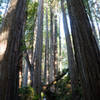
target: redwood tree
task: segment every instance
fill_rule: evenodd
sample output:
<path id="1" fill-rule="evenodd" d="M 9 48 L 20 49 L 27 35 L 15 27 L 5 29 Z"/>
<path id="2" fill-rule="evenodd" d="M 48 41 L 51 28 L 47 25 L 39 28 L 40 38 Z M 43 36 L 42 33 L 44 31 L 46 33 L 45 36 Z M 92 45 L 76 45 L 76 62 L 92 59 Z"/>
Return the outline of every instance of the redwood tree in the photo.
<path id="1" fill-rule="evenodd" d="M 92 33 L 91 24 L 90 26 L 89 20 L 87 16 L 83 2 L 83 0 L 67 0 L 69 13 L 71 25 L 72 34 L 74 45 L 76 58 L 80 74 L 80 78 L 82 87 L 83 88 L 84 96 L 85 100 L 99 100 L 100 98 L 100 68 L 99 69 L 100 63 L 100 52 L 97 45 L 96 41 Z"/>
<path id="2" fill-rule="evenodd" d="M 77 87 L 78 89 L 78 78 L 79 78 L 78 74 L 77 70 L 78 71 L 75 58 L 74 55 L 72 45 L 71 38 L 70 34 L 71 35 L 69 31 L 67 19 L 64 6 L 64 0 L 61 0 L 61 7 L 63 15 L 63 20 L 64 28 L 66 43 L 67 49 L 68 61 L 68 65 L 70 76 L 72 88 L 73 98 L 76 100 L 76 99 L 79 100 L 75 97 L 78 97 L 79 94 L 75 91 L 76 89 Z"/>
<path id="3" fill-rule="evenodd" d="M 33 58 L 34 62 L 33 60 L 34 68 L 34 79 L 33 86 L 35 89 L 38 95 L 39 94 L 40 96 L 41 90 L 41 67 L 42 55 L 43 41 L 43 4 L 44 0 L 38 0 L 39 5 L 38 8 L 38 21 L 37 25 L 38 23 L 37 28 L 37 33 L 36 42 L 34 56 L 34 60 Z"/>
<path id="4" fill-rule="evenodd" d="M 21 42 L 23 31 L 24 22 L 25 20 L 24 21 L 25 12 L 26 0 L 11 0 L 11 3 L 9 8 L 8 11 L 7 15 L 4 21 L 4 23 L 2 27 L 2 29 L 0 33 L 0 41 L 3 41 L 0 44 L 0 49 L 2 45 L 3 46 L 4 46 L 5 51 L 3 51 L 0 55 L 0 100 L 16 100 L 17 91 L 18 87 L 18 62 L 20 58 L 19 59 L 20 52 L 20 48 Z"/>

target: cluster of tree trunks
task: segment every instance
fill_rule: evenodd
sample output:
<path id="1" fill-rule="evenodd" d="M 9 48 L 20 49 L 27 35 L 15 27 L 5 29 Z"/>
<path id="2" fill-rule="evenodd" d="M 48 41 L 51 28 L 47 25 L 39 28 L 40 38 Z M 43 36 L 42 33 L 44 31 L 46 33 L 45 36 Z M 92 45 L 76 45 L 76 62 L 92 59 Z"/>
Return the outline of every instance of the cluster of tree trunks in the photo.
<path id="1" fill-rule="evenodd" d="M 69 14 L 72 37 L 69 31 L 67 19 L 65 10 L 64 5 L 64 0 L 61 0 L 61 8 L 63 16 L 63 20 L 65 35 L 67 49 L 68 59 L 68 63 L 69 69 L 72 88 L 72 93 L 74 100 L 78 100 L 78 95 L 75 91 L 79 84 L 78 81 L 80 79 L 83 93 L 83 99 L 86 100 L 98 100 L 100 99 L 99 94 L 100 96 L 100 67 L 99 69 L 100 63 L 100 52 L 97 44 L 98 40 L 97 36 L 96 31 L 92 17 L 90 8 L 87 0 L 87 4 L 88 4 L 87 8 L 89 12 L 89 17 L 88 17 L 84 4 L 83 0 L 66 0 L 68 8 L 68 14 Z M 0 31 L 0 49 L 2 45 L 4 48 L 0 53 L 0 100 L 17 100 L 18 91 L 18 87 L 19 83 L 18 84 L 19 76 L 19 71 L 22 65 L 22 57 L 20 49 L 21 44 L 21 40 L 24 33 L 24 27 L 26 19 L 25 11 L 26 7 L 26 0 L 11 0 L 10 6 L 8 10 L 7 16 L 5 17 L 3 25 Z M 44 4 L 44 0 L 38 0 L 39 6 L 38 4 L 37 34 L 36 38 L 35 51 L 33 56 L 33 48 L 32 46 L 31 53 L 31 57 L 32 55 L 31 62 L 30 61 L 29 56 L 27 50 L 25 50 L 25 63 L 23 86 L 27 86 L 27 82 L 28 70 L 29 69 L 31 76 L 32 86 L 39 95 L 41 94 L 42 87 L 41 80 L 41 66 L 42 60 L 43 38 L 43 25 L 44 7 L 43 2 Z M 66 72 L 61 75 L 57 77 L 58 68 L 57 63 L 57 32 L 58 34 L 57 27 L 57 15 L 53 15 L 52 3 L 50 6 L 50 35 L 49 37 L 48 22 L 48 8 L 46 11 L 46 26 L 45 57 L 44 78 L 44 84 L 49 83 L 48 85 L 44 85 L 48 91 L 49 88 L 54 85 L 55 81 L 57 82 L 59 80 L 66 74 Z M 59 40 L 60 56 L 61 54 L 61 38 L 59 33 Z M 73 41 L 74 48 L 73 49 L 71 38 Z M 89 18 L 91 22 L 91 24 L 90 25 Z M 47 93 L 44 89 L 43 91 Z M 33 27 L 33 31 L 34 33 L 34 29 Z M 49 39 L 50 37 L 50 41 L 49 43 Z M 33 45 L 33 41 L 32 41 L 32 45 Z M 33 40 L 33 36 L 32 39 Z"/>

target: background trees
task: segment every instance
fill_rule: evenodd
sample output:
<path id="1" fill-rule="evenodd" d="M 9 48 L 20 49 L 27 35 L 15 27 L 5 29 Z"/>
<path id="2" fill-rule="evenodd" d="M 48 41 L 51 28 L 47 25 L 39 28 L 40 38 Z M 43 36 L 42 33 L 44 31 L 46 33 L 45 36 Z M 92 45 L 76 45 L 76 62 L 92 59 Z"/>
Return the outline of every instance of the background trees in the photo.
<path id="1" fill-rule="evenodd" d="M 100 58 L 100 49 L 99 51 L 100 43 L 100 18 L 99 10 L 100 2 L 95 0 L 37 0 L 17 0 L 15 1 L 11 0 L 9 4 L 8 0 L 6 8 L 9 10 L 5 10 L 5 15 L 1 14 L 1 18 L 0 22 L 1 26 L 0 33 L 0 100 L 14 100 L 16 97 L 16 100 L 21 99 L 32 100 L 33 98 L 36 100 L 45 98 L 48 100 L 81 100 L 79 99 L 86 100 L 99 100 L 100 90 L 99 74 Z"/>

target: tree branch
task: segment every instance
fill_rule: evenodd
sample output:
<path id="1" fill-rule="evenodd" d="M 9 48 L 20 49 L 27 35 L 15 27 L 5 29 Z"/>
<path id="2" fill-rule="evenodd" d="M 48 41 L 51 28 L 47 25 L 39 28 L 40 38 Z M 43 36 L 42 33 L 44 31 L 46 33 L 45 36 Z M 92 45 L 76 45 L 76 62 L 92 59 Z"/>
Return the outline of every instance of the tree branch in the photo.
<path id="1" fill-rule="evenodd" d="M 57 76 L 54 81 L 53 80 L 50 84 L 44 85 L 42 87 L 43 92 L 44 91 L 48 90 L 51 86 L 56 84 L 57 82 L 58 81 L 64 76 L 67 74 L 69 69 L 66 69 L 62 74 Z"/>

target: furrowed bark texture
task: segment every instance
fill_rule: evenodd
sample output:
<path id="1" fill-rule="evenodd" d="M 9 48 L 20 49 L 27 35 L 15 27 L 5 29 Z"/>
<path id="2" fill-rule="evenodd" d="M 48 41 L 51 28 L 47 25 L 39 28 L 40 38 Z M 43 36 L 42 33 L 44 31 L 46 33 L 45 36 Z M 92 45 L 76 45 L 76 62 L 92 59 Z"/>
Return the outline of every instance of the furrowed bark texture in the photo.
<path id="1" fill-rule="evenodd" d="M 17 91 L 18 87 L 18 71 L 19 73 L 18 68 L 19 70 L 18 65 L 18 63 L 20 50 L 20 46 L 22 37 L 24 22 L 25 10 L 26 0 L 11 0 L 10 8 L 9 9 L 6 17 L 5 20 L 3 27 L 0 33 L 0 40 L 2 41 L 0 47 L 1 49 L 3 44 L 5 50 L 4 52 L 0 54 L 0 100 L 16 100 Z"/>
<path id="2" fill-rule="evenodd" d="M 100 98 L 100 67 L 100 52 L 97 45 L 96 41 L 92 33 L 92 30 L 88 19 L 87 14 L 85 10 L 85 8 L 83 4 L 83 0 L 67 0 L 69 13 L 71 25 L 71 27 L 73 39 L 75 51 L 76 59 L 80 73 L 80 77 L 82 88 L 83 88 L 84 96 L 83 96 L 85 100 L 99 100 Z"/>

